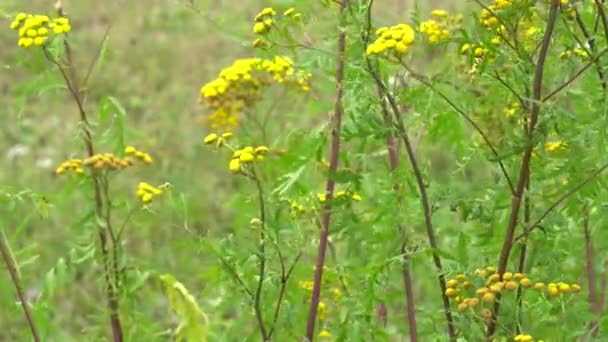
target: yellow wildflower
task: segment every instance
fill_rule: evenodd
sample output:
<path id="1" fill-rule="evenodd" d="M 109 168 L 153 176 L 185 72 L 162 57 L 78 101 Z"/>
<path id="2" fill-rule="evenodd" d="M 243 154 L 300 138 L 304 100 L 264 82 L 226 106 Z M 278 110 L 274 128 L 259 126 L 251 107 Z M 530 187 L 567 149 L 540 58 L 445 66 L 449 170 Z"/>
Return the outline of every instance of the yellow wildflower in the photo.
<path id="1" fill-rule="evenodd" d="M 318 336 L 319 338 L 326 337 L 330 337 L 332 336 L 330 332 L 326 329 L 325 329 L 321 330 L 321 331 Z"/>
<path id="2" fill-rule="evenodd" d="M 554 152 L 565 149 L 567 145 L 565 142 L 559 140 L 557 141 L 547 142 L 545 145 L 545 150 L 548 152 Z"/>

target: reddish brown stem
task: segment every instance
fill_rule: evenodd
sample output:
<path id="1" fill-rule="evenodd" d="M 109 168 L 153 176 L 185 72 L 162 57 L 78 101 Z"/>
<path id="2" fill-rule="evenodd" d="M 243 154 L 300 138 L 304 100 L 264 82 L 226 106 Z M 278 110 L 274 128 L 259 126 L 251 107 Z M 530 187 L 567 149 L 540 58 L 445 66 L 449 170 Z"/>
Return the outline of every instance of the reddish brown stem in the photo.
<path id="1" fill-rule="evenodd" d="M 15 288 L 24 312 L 25 317 L 30 329 L 33 338 L 35 342 L 39 342 L 40 338 L 37 327 L 34 320 L 28 303 L 24 295 L 16 263 L 10 252 L 8 245 L 2 232 L 0 230 L 0 253 L 6 264 L 11 277 L 11 279 Z"/>
<path id="2" fill-rule="evenodd" d="M 84 95 L 79 83 L 73 63 L 70 45 L 66 39 L 64 42 L 64 48 L 66 60 L 65 66 L 62 62 L 55 60 L 46 48 L 42 47 L 46 57 L 58 68 L 71 95 L 77 106 L 79 113 L 80 125 L 84 134 L 83 139 L 88 157 L 95 156 L 95 150 L 87 116 L 84 106 Z M 110 323 L 114 342 L 123 342 L 123 332 L 118 312 L 119 310 L 118 291 L 115 285 L 113 285 L 111 272 L 111 258 L 109 249 L 107 228 L 100 224 L 98 227 L 98 235 L 100 243 L 102 261 L 104 265 L 104 269 L 106 285 L 106 294 L 108 305 L 110 312 Z M 104 216 L 102 193 L 100 175 L 93 172 L 92 177 L 94 188 L 95 213 L 99 222 Z M 63 16 L 63 11 L 60 0 L 56 4 L 58 15 Z"/>
<path id="3" fill-rule="evenodd" d="M 401 247 L 402 259 L 402 276 L 404 285 L 410 341 L 415 342 L 418 340 L 417 335 L 417 328 L 415 306 L 415 302 L 413 292 L 413 284 L 409 257 L 406 250 L 407 242 L 405 236 Z M 393 127 L 389 112 L 383 100 L 384 94 L 381 86 L 377 85 L 377 92 L 382 104 L 383 119 L 387 133 L 386 143 L 390 168 L 391 172 L 395 172 L 399 162 L 397 148 L 398 144 L 393 135 L 392 128 Z M 400 188 L 400 184 L 394 182 L 393 189 L 397 192 Z M 398 225 L 398 231 L 405 235 L 404 226 Z M 368 68 L 372 70 L 371 63 L 368 58 Z M 398 196 L 398 201 L 399 205 L 402 201 L 402 196 Z"/>
<path id="4" fill-rule="evenodd" d="M 542 86 L 546 59 L 548 54 L 551 38 L 557 17 L 560 0 L 552 0 L 548 20 L 535 69 L 535 73 L 532 87 L 533 91 L 533 96 L 530 106 L 530 115 L 526 135 L 528 140 L 528 144 L 524 152 L 521 163 L 518 182 L 515 193 L 512 198 L 511 205 L 511 212 L 502 247 L 498 264 L 498 273 L 502 276 L 506 270 L 511 250 L 513 246 L 513 240 L 519 217 L 524 191 L 530 176 L 530 166 L 531 158 L 534 147 L 533 139 L 539 117 L 542 92 Z M 494 335 L 500 306 L 500 294 L 498 294 L 494 305 L 493 316 L 488 323 L 486 334 L 489 340 Z"/>
<path id="5" fill-rule="evenodd" d="M 343 99 L 343 83 L 344 75 L 346 36 L 344 29 L 340 26 L 344 23 L 344 14 L 347 3 L 347 0 L 341 0 L 339 12 L 340 14 L 340 24 L 338 37 L 337 54 L 336 81 L 336 95 L 334 105 L 334 114 L 332 120 L 329 168 L 329 173 L 326 185 L 326 203 L 323 207 L 319 245 L 314 276 L 314 282 L 306 328 L 306 337 L 308 341 L 312 341 L 314 336 L 316 319 L 320 296 L 322 278 L 329 233 L 329 229 L 331 213 L 331 200 L 333 197 L 334 188 L 335 184 L 334 177 L 338 167 L 340 144 L 341 125 L 343 112 L 342 97 Z"/>

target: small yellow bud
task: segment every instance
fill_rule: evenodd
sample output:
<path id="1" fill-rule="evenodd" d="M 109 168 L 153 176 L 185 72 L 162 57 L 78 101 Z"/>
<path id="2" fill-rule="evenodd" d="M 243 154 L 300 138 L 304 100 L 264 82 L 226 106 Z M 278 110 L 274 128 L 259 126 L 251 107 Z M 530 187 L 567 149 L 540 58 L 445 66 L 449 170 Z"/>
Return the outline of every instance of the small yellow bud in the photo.
<path id="1" fill-rule="evenodd" d="M 262 155 L 268 153 L 269 150 L 268 147 L 264 146 L 258 146 L 254 151 L 255 154 L 260 154 Z"/>
<path id="2" fill-rule="evenodd" d="M 480 315 L 483 319 L 488 320 L 492 318 L 492 312 L 488 309 L 484 309 L 480 311 Z"/>
<path id="3" fill-rule="evenodd" d="M 450 288 L 449 288 L 445 290 L 445 295 L 448 297 L 455 297 L 457 294 L 458 293 L 456 289 Z"/>
<path id="4" fill-rule="evenodd" d="M 229 168 L 231 172 L 236 173 L 240 172 L 240 163 L 239 159 L 235 158 L 236 159 L 232 159 L 229 164 Z"/>
<path id="5" fill-rule="evenodd" d="M 468 304 L 470 307 L 474 307 L 478 305 L 480 302 L 481 301 L 477 298 L 470 298 L 468 302 Z"/>
<path id="6" fill-rule="evenodd" d="M 520 285 L 525 288 L 528 288 L 532 286 L 532 282 L 531 280 L 527 278 L 524 278 L 520 280 Z"/>
<path id="7" fill-rule="evenodd" d="M 254 161 L 254 155 L 248 152 L 246 152 L 244 151 L 240 156 L 239 158 L 240 162 L 244 163 L 248 163 Z"/>
<path id="8" fill-rule="evenodd" d="M 485 287 L 481 287 L 483 288 L 480 288 L 476 290 L 476 294 L 481 297 L 483 297 L 485 294 L 489 292 L 489 289 Z"/>
<path id="9" fill-rule="evenodd" d="M 563 283 L 559 285 L 559 291 L 563 293 L 569 293 L 571 290 L 571 286 L 568 284 Z"/>
<path id="10" fill-rule="evenodd" d="M 204 138 L 204 143 L 206 144 L 210 144 L 214 142 L 218 139 L 218 135 L 214 133 L 212 133 L 208 135 Z M 129 153 L 128 151 L 127 153 Z"/>
<path id="11" fill-rule="evenodd" d="M 485 302 L 489 303 L 493 303 L 494 302 L 496 298 L 495 294 L 491 292 L 487 292 L 482 296 L 482 300 Z"/>
<path id="12" fill-rule="evenodd" d="M 550 297 L 555 297 L 559 295 L 559 291 L 558 287 L 555 284 L 551 285 L 551 284 L 547 287 L 547 291 Z"/>

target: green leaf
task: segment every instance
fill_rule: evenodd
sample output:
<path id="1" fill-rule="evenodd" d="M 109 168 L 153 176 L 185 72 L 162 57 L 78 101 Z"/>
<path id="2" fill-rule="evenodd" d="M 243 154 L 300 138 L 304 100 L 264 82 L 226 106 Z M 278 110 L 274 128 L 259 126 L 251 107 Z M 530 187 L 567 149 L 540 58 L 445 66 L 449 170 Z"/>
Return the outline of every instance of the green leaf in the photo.
<path id="1" fill-rule="evenodd" d="M 170 274 L 164 274 L 159 277 L 172 310 L 178 317 L 180 322 L 174 333 L 177 341 L 207 341 L 208 319 L 206 315 L 199 307 L 195 299 L 186 288 L 186 287 Z"/>

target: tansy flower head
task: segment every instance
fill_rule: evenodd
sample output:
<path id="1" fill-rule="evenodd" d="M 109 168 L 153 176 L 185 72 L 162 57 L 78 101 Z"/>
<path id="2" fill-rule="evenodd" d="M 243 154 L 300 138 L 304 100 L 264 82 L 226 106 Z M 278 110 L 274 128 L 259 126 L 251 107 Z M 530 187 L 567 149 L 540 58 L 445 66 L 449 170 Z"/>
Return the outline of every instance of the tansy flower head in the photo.
<path id="1" fill-rule="evenodd" d="M 124 151 L 127 155 L 135 157 L 136 159 L 141 161 L 147 164 L 149 164 L 153 163 L 153 159 L 152 158 L 148 153 L 141 151 L 132 146 L 127 146 Z"/>
<path id="2" fill-rule="evenodd" d="M 149 204 L 154 198 L 163 194 L 163 190 L 159 187 L 155 187 L 149 184 L 141 181 L 138 185 L 136 193 L 140 199 L 143 204 Z"/>
<path id="3" fill-rule="evenodd" d="M 275 83 L 293 84 L 306 92 L 309 88 L 310 73 L 296 69 L 292 60 L 286 56 L 276 56 L 272 59 L 251 58 L 237 60 L 230 66 L 220 71 L 218 78 L 207 83 L 200 89 L 200 102 L 213 111 L 207 118 L 212 130 L 232 129 L 238 126 L 240 112 L 251 106 L 261 98 L 263 89 Z"/>
<path id="4" fill-rule="evenodd" d="M 321 330 L 321 331 L 318 336 L 320 338 L 326 337 L 330 337 L 332 336 L 330 332 L 328 331 L 330 330 L 325 329 Z"/>
<path id="5" fill-rule="evenodd" d="M 545 145 L 545 150 L 548 152 L 554 152 L 558 151 L 563 150 L 565 149 L 567 145 L 565 142 L 561 141 L 554 141 L 550 142 L 547 142 Z"/>
<path id="6" fill-rule="evenodd" d="M 264 146 L 252 147 L 254 146 L 247 146 L 241 149 L 234 150 L 231 160 L 229 163 L 229 170 L 233 173 L 239 173 L 244 170 L 242 169 L 254 162 L 260 162 L 264 160 L 264 155 L 269 151 L 268 147 Z"/>
<path id="7" fill-rule="evenodd" d="M 69 171 L 73 171 L 75 173 L 80 174 L 84 174 L 83 163 L 81 159 L 69 159 L 61 164 L 55 171 L 57 175 L 61 175 Z"/>
<path id="8" fill-rule="evenodd" d="M 384 27 L 380 28 L 376 31 L 377 39 L 367 47 L 366 52 L 367 55 L 378 55 L 391 53 L 395 55 L 401 55 L 406 53 L 409 48 L 413 43 L 415 39 L 415 32 L 409 25 L 403 24 L 399 24 L 391 27 Z"/>
<path id="9" fill-rule="evenodd" d="M 36 15 L 23 13 L 19 13 L 10 25 L 10 28 L 14 30 L 18 30 L 19 39 L 18 44 L 19 47 L 27 48 L 33 46 L 43 46 L 51 34 L 58 35 L 71 31 L 71 27 L 68 18 L 62 17 L 52 20 L 51 21 L 47 15 Z"/>
<path id="10" fill-rule="evenodd" d="M 233 136 L 233 132 L 227 132 L 220 134 L 212 133 L 208 135 L 204 138 L 204 143 L 208 145 L 214 143 L 219 147 L 221 147 Z"/>
<path id="11" fill-rule="evenodd" d="M 104 153 L 100 154 L 97 154 L 84 160 L 83 165 L 90 167 L 95 170 L 99 171 L 106 170 L 120 170 L 124 169 L 133 165 L 133 161 L 128 157 L 124 158 L 119 157 L 112 153 Z"/>

